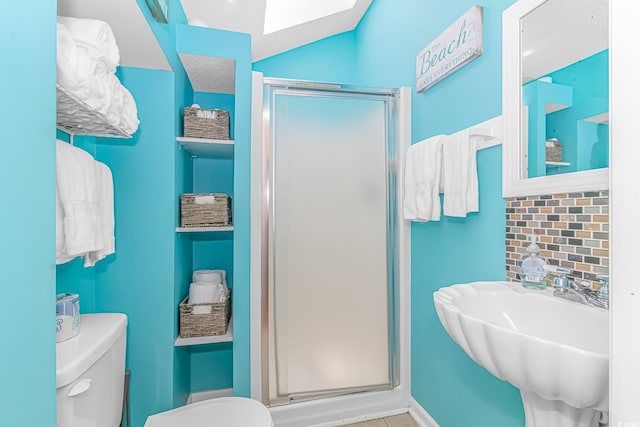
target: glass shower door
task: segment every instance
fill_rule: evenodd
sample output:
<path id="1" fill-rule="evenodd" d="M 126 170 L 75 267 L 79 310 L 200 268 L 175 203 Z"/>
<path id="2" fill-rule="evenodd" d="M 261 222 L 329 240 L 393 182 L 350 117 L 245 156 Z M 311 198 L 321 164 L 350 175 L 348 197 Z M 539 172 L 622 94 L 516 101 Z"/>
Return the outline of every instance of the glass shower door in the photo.
<path id="1" fill-rule="evenodd" d="M 392 129 L 393 98 L 388 96 L 286 88 L 269 88 L 267 98 L 269 119 L 269 220 L 268 245 L 269 395 L 271 404 L 358 391 L 390 388 L 393 383 L 393 347 L 394 219 L 395 194 L 390 194 L 394 177 L 391 165 L 394 160 L 393 145 L 389 140 Z"/>

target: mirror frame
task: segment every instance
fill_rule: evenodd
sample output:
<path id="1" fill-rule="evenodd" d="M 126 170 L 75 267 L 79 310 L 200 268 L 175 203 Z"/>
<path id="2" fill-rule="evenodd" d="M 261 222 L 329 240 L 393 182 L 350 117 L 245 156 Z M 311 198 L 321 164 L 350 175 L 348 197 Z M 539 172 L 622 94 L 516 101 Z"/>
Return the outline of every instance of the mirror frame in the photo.
<path id="1" fill-rule="evenodd" d="M 521 178 L 521 169 L 523 154 L 521 139 L 521 105 L 522 91 L 521 76 L 520 19 L 548 0 L 519 0 L 503 12 L 502 22 L 503 26 L 502 44 L 503 66 L 503 124 L 504 128 L 503 153 L 503 197 L 509 197 L 603 190 L 609 189 L 609 168 L 605 168 L 532 178 Z"/>

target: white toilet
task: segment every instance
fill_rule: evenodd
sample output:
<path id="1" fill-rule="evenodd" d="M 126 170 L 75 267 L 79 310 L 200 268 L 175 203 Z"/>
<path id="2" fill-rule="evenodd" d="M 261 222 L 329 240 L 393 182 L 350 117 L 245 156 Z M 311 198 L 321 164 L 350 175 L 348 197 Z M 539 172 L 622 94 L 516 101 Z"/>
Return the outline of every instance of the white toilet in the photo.
<path id="1" fill-rule="evenodd" d="M 121 420 L 124 387 L 126 334 L 127 318 L 125 314 L 87 314 L 80 317 L 80 333 L 73 338 L 56 344 L 56 381 L 57 427 L 118 427 Z"/>
<path id="2" fill-rule="evenodd" d="M 258 401 L 246 398 L 236 397 L 225 397 L 203 401 L 164 412 L 148 417 L 144 427 L 212 427 L 216 426 L 223 427 L 273 427 L 274 425 L 268 409 Z"/>

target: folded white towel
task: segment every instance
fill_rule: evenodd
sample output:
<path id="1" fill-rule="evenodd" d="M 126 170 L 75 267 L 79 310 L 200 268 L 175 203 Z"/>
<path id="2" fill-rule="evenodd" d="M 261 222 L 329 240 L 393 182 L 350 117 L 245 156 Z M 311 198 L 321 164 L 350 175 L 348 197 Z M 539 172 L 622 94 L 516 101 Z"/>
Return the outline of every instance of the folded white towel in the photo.
<path id="1" fill-rule="evenodd" d="M 115 66 L 105 66 L 105 59 L 83 44 L 82 40 L 75 39 L 75 34 L 65 25 L 70 25 L 74 30 L 82 31 L 86 27 L 93 31 L 107 31 L 100 21 L 59 17 L 57 43 L 57 83 L 74 96 L 88 105 L 91 110 L 101 113 L 109 124 L 118 128 L 129 134 L 135 133 L 139 125 L 136 103 L 132 95 L 121 83 L 114 73 Z M 115 40 L 110 36 L 105 36 L 106 40 L 112 40 L 115 46 Z"/>
<path id="2" fill-rule="evenodd" d="M 191 283 L 189 291 L 189 304 L 206 304 L 213 303 L 216 295 L 216 286 L 208 283 Z M 195 306 L 192 310 L 193 314 L 211 314 L 211 306 L 205 305 L 203 306 Z"/>
<path id="3" fill-rule="evenodd" d="M 79 48 L 65 25 L 57 23 L 57 83 L 76 97 L 84 101 L 95 110 L 106 114 L 111 103 L 114 81 L 119 82 L 113 73 L 108 71 L 100 61 L 90 56 L 86 50 Z"/>
<path id="4" fill-rule="evenodd" d="M 203 269 L 194 271 L 192 278 L 192 282 L 199 282 L 212 283 L 216 284 L 221 283 L 227 288 L 226 271 L 222 269 L 214 270 L 209 270 Z"/>
<path id="5" fill-rule="evenodd" d="M 57 61 L 57 83 L 71 90 L 86 84 L 85 78 L 79 74 L 79 66 L 78 62 L 79 52 L 75 41 L 64 24 L 57 23 Z"/>
<path id="6" fill-rule="evenodd" d="M 114 201 L 113 180 L 111 170 L 104 163 L 96 162 L 98 197 L 98 212 L 100 216 L 102 236 L 101 237 L 101 248 L 95 251 L 89 252 L 84 256 L 84 267 L 94 266 L 99 261 L 103 259 L 107 256 L 115 253 L 115 243 L 114 230 L 115 226 L 114 211 Z"/>
<path id="7" fill-rule="evenodd" d="M 189 303 L 192 304 L 206 303 L 210 303 L 214 302 L 216 293 L 216 289 L 217 285 L 215 285 L 208 283 L 203 283 L 197 282 L 190 284 L 189 295 Z"/>
<path id="8" fill-rule="evenodd" d="M 106 114 L 107 118 L 111 124 L 115 125 L 129 134 L 134 134 L 137 130 L 139 125 L 139 121 L 137 113 L 137 107 L 133 97 L 126 87 L 122 85 L 115 75 L 110 75 L 107 85 L 108 89 L 111 94 L 111 100 L 109 108 Z"/>
<path id="9" fill-rule="evenodd" d="M 96 176 L 96 163 L 91 155 L 85 151 L 58 140 L 56 144 L 56 174 L 58 195 L 64 216 L 63 220 L 64 242 L 55 246 L 64 248 L 60 255 L 61 259 L 73 257 L 97 250 L 102 248 L 102 226 L 98 206 L 98 192 Z"/>
<path id="10" fill-rule="evenodd" d="M 188 304 L 207 304 L 225 302 L 228 297 L 228 292 L 225 285 L 221 283 L 217 284 L 200 282 L 190 283 Z M 211 305 L 197 305 L 192 308 L 192 314 L 210 314 L 212 310 Z"/>
<path id="11" fill-rule="evenodd" d="M 439 193 L 441 173 L 442 143 L 445 135 L 438 135 L 414 144 L 407 150 L 405 166 L 404 198 L 403 209 L 405 219 L 421 222 L 440 220 L 440 202 Z"/>
<path id="12" fill-rule="evenodd" d="M 223 284 L 223 276 L 221 270 L 200 270 L 193 273 L 193 279 L 197 282 L 209 283 L 214 284 Z"/>
<path id="13" fill-rule="evenodd" d="M 479 212 L 478 196 L 477 159 L 477 142 L 476 137 L 470 137 L 468 129 L 456 133 L 445 138 L 443 145 L 442 166 L 443 170 L 444 206 L 444 215 L 458 217 L 466 217 L 468 212 Z"/>
<path id="14" fill-rule="evenodd" d="M 58 22 L 66 26 L 71 35 L 76 41 L 79 48 L 86 49 L 88 54 L 102 63 L 109 72 L 113 73 L 119 64 L 120 58 L 119 51 L 114 34 L 110 26 L 104 21 L 92 19 L 86 19 L 58 16 Z"/>

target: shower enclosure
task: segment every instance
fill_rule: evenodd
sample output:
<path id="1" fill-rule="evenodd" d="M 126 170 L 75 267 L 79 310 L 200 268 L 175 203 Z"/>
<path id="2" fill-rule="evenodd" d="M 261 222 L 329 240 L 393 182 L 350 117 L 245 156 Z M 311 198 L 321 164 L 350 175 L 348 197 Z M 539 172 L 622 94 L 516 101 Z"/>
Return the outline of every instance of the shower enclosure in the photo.
<path id="1" fill-rule="evenodd" d="M 398 90 L 374 89 L 270 79 L 264 79 L 264 144 L 262 148 L 262 287 L 262 399 L 271 406 L 323 397 L 394 388 L 398 382 L 398 324 L 397 317 L 398 241 L 397 176 L 399 163 L 397 138 Z"/>

